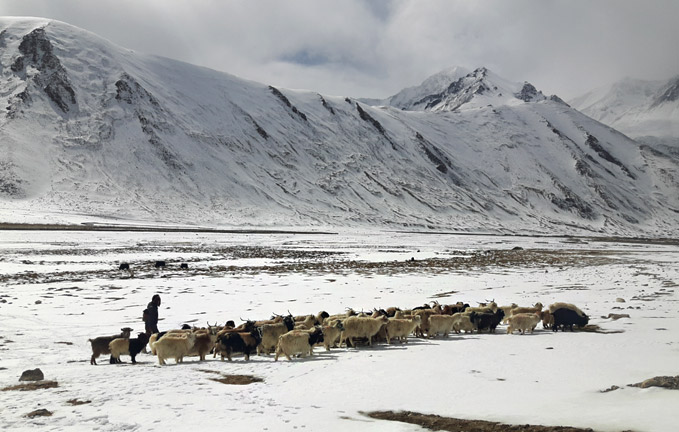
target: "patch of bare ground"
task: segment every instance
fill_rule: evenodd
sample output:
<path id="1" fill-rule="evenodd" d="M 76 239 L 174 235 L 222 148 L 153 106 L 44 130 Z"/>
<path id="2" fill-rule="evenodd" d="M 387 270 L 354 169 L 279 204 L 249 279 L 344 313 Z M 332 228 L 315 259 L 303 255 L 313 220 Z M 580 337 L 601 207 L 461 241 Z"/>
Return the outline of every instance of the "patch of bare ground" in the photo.
<path id="1" fill-rule="evenodd" d="M 65 402 L 68 404 L 74 406 L 82 405 L 91 403 L 91 401 L 89 400 L 85 400 L 71 399 Z"/>
<path id="2" fill-rule="evenodd" d="M 651 378 L 639 383 L 628 385 L 631 387 L 637 387 L 641 388 L 656 387 L 679 390 L 679 376 L 656 376 L 658 377 Z"/>
<path id="3" fill-rule="evenodd" d="M 565 426 L 521 425 L 512 425 L 495 422 L 480 420 L 469 420 L 405 411 L 375 411 L 362 414 L 375 419 L 395 421 L 418 425 L 431 430 L 439 431 L 462 432 L 594 432 L 589 428 L 585 429 Z"/>
<path id="4" fill-rule="evenodd" d="M 250 375 L 220 374 L 220 372 L 209 370 L 200 369 L 201 372 L 219 375 L 222 375 L 218 378 L 209 378 L 210 380 L 230 385 L 247 385 L 258 382 L 262 382 L 265 381 L 261 378 L 256 376 Z"/>
<path id="5" fill-rule="evenodd" d="M 32 418 L 37 417 L 44 416 L 42 417 L 48 416 L 52 416 L 53 413 L 46 409 L 40 409 L 33 411 L 24 415 L 26 417 Z"/>
<path id="6" fill-rule="evenodd" d="M 9 386 L 1 389 L 1 391 L 12 391 L 16 390 L 23 391 L 30 391 L 42 389 L 54 388 L 58 387 L 58 381 L 45 381 L 39 381 L 24 383 L 12 386 Z"/>
<path id="7" fill-rule="evenodd" d="M 471 252 L 453 252 L 450 257 L 399 261 L 374 262 L 345 259 L 342 253 L 322 251 L 307 251 L 254 247 L 235 247 L 231 248 L 200 249 L 204 252 L 211 252 L 227 259 L 256 258 L 266 258 L 276 260 L 272 265 L 234 266 L 214 265 L 207 267 L 193 267 L 188 271 L 163 273 L 161 277 L 183 277 L 204 276 L 219 277 L 225 274 L 277 274 L 302 273 L 311 275 L 346 274 L 396 275 L 403 274 L 447 274 L 457 272 L 498 269 L 529 268 L 582 267 L 621 263 L 624 257 L 613 257 L 598 251 L 564 250 L 490 250 Z M 112 279 L 121 278 L 120 271 L 113 264 L 109 270 L 66 271 L 47 273 L 39 273 L 28 271 L 17 274 L 0 275 L 0 284 L 80 282 L 95 278 Z M 132 264 L 135 268 L 135 278 L 152 278 L 159 277 L 159 272 L 148 262 L 138 265 Z"/>

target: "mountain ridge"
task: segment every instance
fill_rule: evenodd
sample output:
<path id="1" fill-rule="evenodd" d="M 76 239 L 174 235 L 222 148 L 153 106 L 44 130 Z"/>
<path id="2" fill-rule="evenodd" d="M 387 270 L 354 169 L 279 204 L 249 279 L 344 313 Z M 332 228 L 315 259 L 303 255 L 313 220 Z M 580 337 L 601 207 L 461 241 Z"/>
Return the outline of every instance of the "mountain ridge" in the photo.
<path id="1" fill-rule="evenodd" d="M 679 211 L 679 200 L 668 192 L 677 187 L 677 158 L 639 145 L 627 137 L 544 95 L 526 83 L 508 83 L 483 67 L 459 77 L 432 96 L 443 95 L 435 105 L 415 104 L 416 110 L 404 110 L 396 106 L 372 106 L 355 99 L 275 87 L 169 59 L 135 53 L 66 24 L 54 21 L 0 20 L 0 40 L 4 46 L 0 100 L 8 109 L 0 119 L 0 199 L 4 209 L 0 215 L 7 222 L 29 222 L 102 219 L 239 227 L 355 227 L 453 230 L 465 232 L 650 234 L 675 233 Z M 491 87 L 463 103 L 458 90 L 472 88 Z M 500 84 L 489 87 L 488 75 Z"/>

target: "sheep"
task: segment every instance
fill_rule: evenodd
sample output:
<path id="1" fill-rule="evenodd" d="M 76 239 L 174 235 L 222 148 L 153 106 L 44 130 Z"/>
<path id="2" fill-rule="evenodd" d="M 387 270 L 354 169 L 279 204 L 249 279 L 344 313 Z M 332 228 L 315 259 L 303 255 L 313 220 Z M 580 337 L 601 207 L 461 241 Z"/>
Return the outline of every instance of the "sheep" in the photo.
<path id="1" fill-rule="evenodd" d="M 261 342 L 257 348 L 257 353 L 259 356 L 263 352 L 267 354 L 267 355 L 274 351 L 278 341 L 278 337 L 294 329 L 294 323 L 293 316 L 289 315 L 283 318 L 283 322 L 274 324 L 268 324 L 261 326 L 262 339 Z"/>
<path id="2" fill-rule="evenodd" d="M 92 365 L 96 365 L 96 359 L 102 354 L 110 354 L 110 350 L 109 346 L 110 342 L 117 338 L 129 338 L 131 333 L 132 329 L 127 327 L 121 329 L 121 333 L 116 335 L 108 336 L 103 336 L 97 337 L 93 339 L 87 339 L 91 344 L 92 351 L 91 362 Z"/>
<path id="3" fill-rule="evenodd" d="M 458 334 L 462 332 L 469 333 L 473 332 L 476 328 L 473 323 L 473 319 L 477 316 L 476 312 L 464 313 L 457 313 L 453 314 L 453 330 Z"/>
<path id="4" fill-rule="evenodd" d="M 507 334 L 512 334 L 515 330 L 519 330 L 523 335 L 528 331 L 533 332 L 536 326 L 541 320 L 540 315 L 536 313 L 519 313 L 511 315 L 508 319 L 508 325 Z"/>
<path id="5" fill-rule="evenodd" d="M 542 313 L 542 319 L 543 329 L 551 329 L 554 323 L 554 318 L 552 314 L 549 310 L 550 309 L 545 309 Z"/>
<path id="6" fill-rule="evenodd" d="M 165 360 L 169 358 L 174 358 L 176 363 L 183 362 L 183 357 L 188 355 L 196 340 L 196 335 L 193 333 L 187 333 L 186 335 L 174 334 L 165 334 L 162 338 L 157 340 L 154 345 L 160 366 L 166 364 Z"/>
<path id="7" fill-rule="evenodd" d="M 416 315 L 408 319 L 390 318 L 386 326 L 387 339 L 387 343 L 390 344 L 390 340 L 398 338 L 398 339 L 401 344 L 404 340 L 407 345 L 409 335 L 415 331 L 421 324 L 422 319 L 421 315 Z"/>
<path id="8" fill-rule="evenodd" d="M 279 341 L 276 348 L 274 361 L 277 361 L 281 353 L 291 362 L 291 355 L 300 354 L 304 356 L 308 353 L 309 357 L 313 355 L 313 346 L 317 343 L 323 341 L 323 330 L 319 327 L 314 327 L 314 329 L 306 331 L 302 330 L 293 330 L 279 337 Z"/>
<path id="9" fill-rule="evenodd" d="M 339 320 L 337 320 L 322 326 L 323 336 L 323 341 L 326 351 L 330 351 L 330 347 L 336 347 L 342 331 L 344 330 L 343 323 Z"/>
<path id="10" fill-rule="evenodd" d="M 538 302 L 532 307 L 520 307 L 512 308 L 510 311 L 510 315 L 514 315 L 522 313 L 539 313 L 541 312 L 543 307 L 542 303 Z"/>
<path id="11" fill-rule="evenodd" d="M 354 347 L 353 338 L 367 338 L 370 346 L 372 346 L 372 337 L 376 335 L 384 325 L 385 326 L 389 320 L 385 315 L 378 318 L 360 317 L 356 317 L 352 316 L 343 321 L 344 331 L 341 333 L 339 346 L 341 347 L 342 343 L 346 341 L 347 347 L 350 345 Z"/>
<path id="12" fill-rule="evenodd" d="M 454 319 L 452 315 L 434 314 L 429 317 L 429 328 L 427 332 L 427 336 L 431 337 L 435 336 L 440 333 L 446 338 L 453 328 Z"/>
<path id="13" fill-rule="evenodd" d="M 140 353 L 145 347 L 148 342 L 149 336 L 143 332 L 138 334 L 138 338 L 117 338 L 109 343 L 109 348 L 111 355 L 110 363 L 121 363 L 120 356 L 124 354 L 126 355 L 130 355 L 132 363 L 136 363 L 136 355 Z"/>
<path id="14" fill-rule="evenodd" d="M 217 340 L 215 352 L 219 351 L 221 356 L 221 360 L 224 360 L 225 354 L 229 361 L 232 361 L 231 353 L 243 353 L 246 361 L 249 361 L 250 355 L 251 353 L 256 351 L 262 342 L 262 327 L 255 327 L 249 332 L 234 332 L 222 334 Z"/>
<path id="15" fill-rule="evenodd" d="M 555 310 L 560 309 L 568 309 L 572 310 L 582 317 L 585 316 L 584 312 L 574 305 L 569 303 L 559 302 L 557 302 L 550 305 L 549 306 L 549 312 L 553 314 Z"/>

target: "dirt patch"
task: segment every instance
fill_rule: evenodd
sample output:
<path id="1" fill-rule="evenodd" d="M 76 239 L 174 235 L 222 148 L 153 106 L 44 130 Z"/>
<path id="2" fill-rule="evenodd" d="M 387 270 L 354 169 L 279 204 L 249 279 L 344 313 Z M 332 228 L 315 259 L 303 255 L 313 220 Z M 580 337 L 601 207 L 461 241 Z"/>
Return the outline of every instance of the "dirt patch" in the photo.
<path id="1" fill-rule="evenodd" d="M 223 384 L 234 385 L 247 385 L 258 382 L 263 382 L 264 380 L 259 377 L 251 375 L 228 375 L 224 374 L 218 378 L 209 378 L 210 380 L 218 382 Z M 203 372 L 210 373 L 216 373 L 212 371 L 203 370 Z"/>
<path id="2" fill-rule="evenodd" d="M 361 413 L 375 419 L 397 421 L 418 425 L 431 430 L 457 432 L 593 432 L 593 429 L 586 429 L 562 426 L 520 425 L 511 425 L 494 422 L 479 420 L 468 420 L 424 414 L 414 412 L 404 411 L 397 412 L 391 411 L 375 411 L 377 412 Z"/>
<path id="3" fill-rule="evenodd" d="M 624 333 L 624 330 L 606 330 L 597 325 L 593 324 L 589 324 L 585 326 L 578 329 L 579 331 L 603 334 L 613 334 Z"/>
<path id="4" fill-rule="evenodd" d="M 631 387 L 637 387 L 641 388 L 656 387 L 679 390 L 679 376 L 656 376 L 658 377 L 651 378 L 639 383 L 628 385 Z"/>
<path id="5" fill-rule="evenodd" d="M 51 415 L 54 414 L 46 409 L 39 409 L 26 414 L 25 413 L 25 417 L 34 418 L 32 417 L 47 416 L 53 416 Z"/>
<path id="6" fill-rule="evenodd" d="M 10 386 L 1 389 L 1 391 L 11 391 L 15 390 L 24 391 L 29 391 L 43 389 L 54 388 L 58 387 L 58 381 L 35 381 L 37 382 L 32 382 Z"/>

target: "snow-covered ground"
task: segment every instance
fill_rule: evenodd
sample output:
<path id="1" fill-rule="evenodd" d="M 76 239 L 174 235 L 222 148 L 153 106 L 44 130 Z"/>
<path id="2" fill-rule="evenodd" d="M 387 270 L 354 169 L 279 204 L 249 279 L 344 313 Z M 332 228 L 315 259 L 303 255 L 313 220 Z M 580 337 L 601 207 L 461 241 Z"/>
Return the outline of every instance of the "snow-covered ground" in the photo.
<path id="1" fill-rule="evenodd" d="M 677 375 L 679 360 L 677 284 L 679 280 L 678 245 L 602 242 L 585 239 L 356 232 L 333 234 L 247 234 L 0 231 L 0 387 L 17 384 L 22 371 L 38 367 L 60 387 L 33 391 L 0 391 L 0 428 L 4 430 L 263 430 L 421 430 L 416 426 L 372 420 L 360 411 L 402 410 L 519 424 L 570 425 L 604 431 L 676 431 L 679 392 L 657 388 L 642 389 L 625 386 L 658 375 Z M 296 314 L 390 306 L 411 307 L 436 299 L 442 303 L 477 302 L 492 298 L 502 305 L 514 302 L 525 306 L 563 301 L 578 304 L 605 331 L 623 330 L 617 333 L 554 333 L 540 329 L 533 335 L 507 335 L 502 325 L 495 334 L 453 335 L 447 338 L 411 339 L 409 343 L 326 351 L 316 348 L 314 357 L 274 362 L 273 356 L 236 357 L 232 363 L 211 359 L 201 363 L 195 358 L 161 367 L 150 354 L 139 354 L 137 364 L 109 365 L 103 355 L 96 366 L 89 365 L 89 337 L 112 334 L 127 325 L 142 332 L 141 312 L 154 293 L 162 295 L 160 329 L 240 318 L 268 318 L 272 312 Z M 223 374 L 253 374 L 264 381 L 245 386 L 227 385 L 210 380 Z M 25 414 L 41 407 L 53 412 L 52 417 L 25 418 Z M 116 269 L 121 261 L 131 262 L 134 278 Z M 152 267 L 156 259 L 167 259 L 169 267 L 161 271 Z M 603 319 L 610 313 L 627 313 L 630 319 Z M 92 402 L 74 407 L 66 402 L 73 399 Z M 179 262 L 189 262 L 189 271 L 179 271 Z M 601 393 L 615 384 L 622 389 Z"/>

